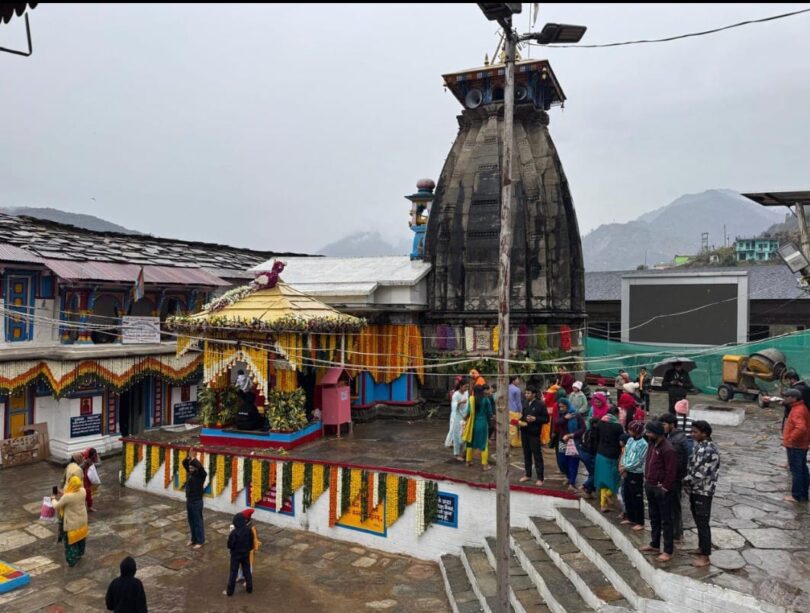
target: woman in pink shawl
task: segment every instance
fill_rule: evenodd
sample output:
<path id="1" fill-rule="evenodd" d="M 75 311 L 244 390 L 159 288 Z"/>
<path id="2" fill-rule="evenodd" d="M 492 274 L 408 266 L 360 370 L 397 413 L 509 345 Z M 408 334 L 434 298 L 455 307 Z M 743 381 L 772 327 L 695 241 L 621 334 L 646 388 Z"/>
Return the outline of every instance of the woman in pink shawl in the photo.
<path id="1" fill-rule="evenodd" d="M 606 394 L 603 392 L 597 392 L 593 394 L 592 403 L 592 417 L 600 421 L 607 414 L 609 406 L 608 400 Z"/>

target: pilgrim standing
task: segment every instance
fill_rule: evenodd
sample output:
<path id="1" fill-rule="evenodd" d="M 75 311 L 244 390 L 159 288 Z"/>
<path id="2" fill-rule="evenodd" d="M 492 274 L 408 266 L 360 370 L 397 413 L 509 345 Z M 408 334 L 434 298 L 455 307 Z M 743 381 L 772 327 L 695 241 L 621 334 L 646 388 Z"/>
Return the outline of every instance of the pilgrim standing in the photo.
<path id="1" fill-rule="evenodd" d="M 603 513 L 608 513 L 610 505 L 615 504 L 613 497 L 618 491 L 619 481 L 618 460 L 621 453 L 620 440 L 624 429 L 618 422 L 618 410 L 611 406 L 606 415 L 593 427 L 596 440 L 596 453 L 594 486 L 600 497 L 600 508 Z"/>
<path id="2" fill-rule="evenodd" d="M 670 414 L 675 415 L 675 403 L 685 398 L 689 392 L 694 386 L 688 373 L 683 370 L 683 365 L 680 361 L 676 361 L 671 368 L 666 371 L 662 383 L 663 388 L 667 390 L 669 403 L 668 409 Z"/>
<path id="3" fill-rule="evenodd" d="M 250 564 L 250 555 L 254 548 L 254 536 L 252 530 L 248 528 L 245 516 L 241 513 L 236 513 L 233 518 L 234 529 L 229 533 L 227 545 L 230 553 L 230 572 L 227 587 L 223 594 L 233 596 L 235 590 L 237 575 L 240 567 L 244 576 L 247 594 L 253 592 L 253 582 Z"/>
<path id="4" fill-rule="evenodd" d="M 638 531 L 643 530 L 645 521 L 644 514 L 644 478 L 643 471 L 649 443 L 643 438 L 644 428 L 644 423 L 640 421 L 634 421 L 629 424 L 628 430 L 631 437 L 627 440 L 621 462 L 620 473 L 623 478 L 623 486 L 622 497 L 624 502 L 626 518 L 620 523 L 631 525 L 633 530 Z"/>
<path id="5" fill-rule="evenodd" d="M 142 582 L 135 577 L 137 568 L 135 560 L 128 555 L 120 562 L 120 576 L 112 581 L 109 585 L 106 593 L 105 602 L 107 609 L 116 613 L 148 613 L 146 597 Z"/>
<path id="6" fill-rule="evenodd" d="M 205 543 L 203 512 L 203 494 L 207 473 L 197 458 L 195 449 L 190 449 L 188 457 L 183 459 L 182 464 L 187 473 L 187 477 L 185 485 L 186 505 L 191 537 L 187 545 L 199 550 Z"/>
<path id="7" fill-rule="evenodd" d="M 661 418 L 665 433 L 677 456 L 677 469 L 675 485 L 672 494 L 673 528 L 674 539 L 679 545 L 683 540 L 682 496 L 682 483 L 687 473 L 689 454 L 689 447 L 685 432 L 677 427 L 677 419 L 674 415 L 666 413 Z"/>
<path id="8" fill-rule="evenodd" d="M 792 477 L 792 489 L 791 494 L 783 499 L 790 502 L 807 502 L 810 488 L 810 477 L 807 464 L 808 447 L 810 446 L 810 415 L 807 407 L 803 401 L 801 391 L 791 387 L 783 392 L 784 403 L 791 408 L 783 429 L 783 444 L 787 452 L 788 462 Z"/>
<path id="9" fill-rule="evenodd" d="M 70 567 L 74 567 L 85 553 L 86 539 L 88 532 L 88 526 L 87 509 L 85 501 L 85 491 L 82 485 L 82 480 L 77 476 L 71 476 L 64 492 L 53 504 L 54 508 L 61 518 L 64 531 L 64 541 L 66 561 Z"/>
<path id="10" fill-rule="evenodd" d="M 472 397 L 469 402 L 469 415 L 462 438 L 467 443 L 466 458 L 467 466 L 472 466 L 473 450 L 479 450 L 482 464 L 484 472 L 492 470 L 488 462 L 489 421 L 491 417 L 491 398 L 486 397 L 484 393 L 484 386 L 479 385 L 474 388 Z"/>
<path id="11" fill-rule="evenodd" d="M 692 438 L 695 443 L 695 448 L 689 462 L 687 475 L 684 481 L 684 487 L 689 494 L 691 512 L 698 531 L 698 549 L 692 552 L 699 557 L 692 564 L 696 567 L 704 567 L 710 565 L 711 545 L 711 534 L 710 521 L 712 501 L 718 477 L 720 462 L 718 451 L 714 443 L 711 439 L 712 428 L 706 421 L 698 420 L 692 423 Z"/>
<path id="12" fill-rule="evenodd" d="M 651 532 L 650 543 L 641 548 L 642 552 L 650 554 L 659 553 L 663 534 L 663 550 L 657 558 L 659 562 L 667 562 L 671 560 L 674 551 L 672 498 L 677 476 L 677 454 L 667 439 L 662 422 L 649 422 L 646 427 L 646 435 L 650 444 L 646 455 L 645 466 L 645 491 L 648 503 Z"/>
<path id="13" fill-rule="evenodd" d="M 463 448 L 462 433 L 462 423 L 468 414 L 468 384 L 460 377 L 456 382 L 451 401 L 451 408 L 448 433 L 444 443 L 446 447 L 452 446 L 454 458 L 458 461 L 463 462 L 462 452 Z"/>
<path id="14" fill-rule="evenodd" d="M 585 421 L 576 408 L 571 402 L 564 398 L 560 407 L 567 407 L 565 412 L 561 412 L 558 418 L 559 428 L 562 435 L 562 440 L 565 444 L 564 461 L 569 492 L 576 492 L 576 480 L 579 466 L 581 446 L 581 439 L 586 430 Z"/>
<path id="15" fill-rule="evenodd" d="M 521 441 L 524 457 L 524 463 L 525 475 L 519 479 L 522 483 L 532 479 L 532 464 L 534 464 L 537 479 L 536 484 L 541 487 L 544 482 L 544 465 L 540 438 L 542 426 L 549 421 L 548 411 L 542 400 L 537 397 L 537 389 L 528 386 L 525 393 L 526 402 L 521 411 L 521 417 L 518 423 L 521 435 Z"/>

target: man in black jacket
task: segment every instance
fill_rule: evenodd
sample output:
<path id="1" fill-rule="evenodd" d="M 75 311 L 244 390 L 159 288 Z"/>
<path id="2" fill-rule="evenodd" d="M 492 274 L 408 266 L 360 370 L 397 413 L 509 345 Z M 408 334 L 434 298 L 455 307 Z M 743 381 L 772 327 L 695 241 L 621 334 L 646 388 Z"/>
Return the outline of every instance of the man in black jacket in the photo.
<path id="1" fill-rule="evenodd" d="M 677 454 L 677 468 L 675 485 L 672 494 L 672 511 L 673 515 L 672 522 L 675 542 L 681 542 L 683 538 L 683 524 L 681 498 L 683 481 L 687 473 L 689 454 L 688 442 L 685 432 L 677 427 L 677 418 L 673 415 L 668 413 L 663 415 L 661 419 L 667 438 Z"/>
<path id="2" fill-rule="evenodd" d="M 521 433 L 521 440 L 524 456 L 525 476 L 520 479 L 521 483 L 532 479 L 532 459 L 534 463 L 537 479 L 536 484 L 542 487 L 544 480 L 544 466 L 540 439 L 541 427 L 549 421 L 548 411 L 543 401 L 537 397 L 536 388 L 530 387 L 526 389 L 525 396 L 527 401 L 524 405 L 518 425 Z"/>
<path id="3" fill-rule="evenodd" d="M 145 593 L 142 582 L 135 577 L 136 571 L 136 561 L 128 555 L 120 562 L 120 577 L 116 578 L 109 584 L 105 600 L 107 609 L 116 613 L 147 613 L 147 605 Z"/>
<path id="4" fill-rule="evenodd" d="M 196 457 L 196 451 L 191 448 L 188 457 L 184 458 L 182 462 L 183 467 L 187 472 L 187 477 L 185 485 L 186 505 L 191 537 L 187 544 L 195 549 L 200 549 L 205 543 L 203 512 L 203 494 L 207 473 Z"/>
<path id="5" fill-rule="evenodd" d="M 247 525 L 246 517 L 238 512 L 233 519 L 234 529 L 230 532 L 227 545 L 230 551 L 230 574 L 225 595 L 232 596 L 235 589 L 237 574 L 241 565 L 242 572 L 245 580 L 247 594 L 253 592 L 252 574 L 250 564 L 250 554 L 254 545 L 253 533 Z"/>
<path id="6" fill-rule="evenodd" d="M 681 362 L 675 362 L 672 367 L 665 374 L 662 382 L 662 386 L 668 393 L 669 404 L 668 409 L 670 414 L 675 415 L 675 404 L 686 397 L 688 393 L 694 386 L 688 373 L 684 370 Z"/>

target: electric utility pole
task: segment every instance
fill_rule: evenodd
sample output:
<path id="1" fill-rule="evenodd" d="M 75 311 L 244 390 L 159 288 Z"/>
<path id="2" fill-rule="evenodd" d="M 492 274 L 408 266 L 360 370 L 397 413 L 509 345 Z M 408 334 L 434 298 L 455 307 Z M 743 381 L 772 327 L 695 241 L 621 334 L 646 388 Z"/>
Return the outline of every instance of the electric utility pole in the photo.
<path id="1" fill-rule="evenodd" d="M 515 56 L 517 44 L 522 41 L 535 40 L 543 44 L 558 42 L 578 42 L 584 34 L 585 27 L 556 24 L 546 24 L 541 33 L 531 33 L 520 36 L 512 28 L 512 15 L 521 12 L 521 3 L 478 3 L 488 20 L 497 20 L 504 32 L 505 56 L 504 116 L 501 151 L 501 187 L 498 313 L 499 339 L 498 387 L 500 391 L 497 408 L 496 431 L 496 542 L 495 550 L 497 590 L 497 610 L 501 613 L 510 612 L 509 591 L 509 565 L 511 550 L 509 537 L 510 523 L 510 506 L 509 473 L 510 455 L 508 393 L 508 360 L 510 356 L 510 304 L 511 256 L 513 240 L 512 214 L 513 186 L 513 140 Z"/>

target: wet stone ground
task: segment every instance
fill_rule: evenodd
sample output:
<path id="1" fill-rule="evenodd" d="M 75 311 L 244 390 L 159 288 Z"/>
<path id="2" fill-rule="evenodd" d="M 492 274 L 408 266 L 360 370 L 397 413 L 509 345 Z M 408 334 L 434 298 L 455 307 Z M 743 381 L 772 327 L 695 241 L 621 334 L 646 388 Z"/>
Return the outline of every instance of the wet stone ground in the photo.
<path id="1" fill-rule="evenodd" d="M 738 427 L 714 426 L 713 438 L 718 446 L 721 459 L 721 472 L 713 502 L 711 524 L 714 549 L 711 566 L 699 570 L 691 566 L 692 556 L 678 550 L 671 563 L 659 564 L 660 568 L 753 595 L 762 600 L 783 606 L 794 611 L 810 611 L 810 515 L 807 504 L 795 504 L 781 500 L 790 490 L 790 472 L 779 465 L 786 463 L 785 449 L 780 446 L 782 408 L 759 409 L 755 404 L 733 402 L 733 406 L 745 406 L 747 419 Z M 688 499 L 684 494 L 683 505 L 685 539 L 682 551 L 697 548 L 697 535 L 688 506 Z M 642 546 L 649 540 L 649 532 L 635 533 L 622 526 L 623 533 Z M 689 402 L 723 406 L 716 398 L 702 397 L 694 400 L 691 396 Z M 660 395 L 654 401 L 653 413 L 665 411 L 665 398 Z M 617 515 L 610 514 L 611 520 L 618 524 Z"/>
<path id="2" fill-rule="evenodd" d="M 42 498 L 59 479 L 61 468 L 48 462 L 0 470 L 0 560 L 22 567 L 32 575 L 30 585 L 0 596 L 0 611 L 7 613 L 76 611 L 85 612 L 105 611 L 104 597 L 108 583 L 119 574 L 119 561 L 128 554 L 135 557 L 138 567 L 137 576 L 144 582 L 150 611 L 238 611 L 244 613 L 277 610 L 356 612 L 361 611 L 450 611 L 438 565 L 335 541 L 304 532 L 281 529 L 257 522 L 262 548 L 257 555 L 254 571 L 254 593 L 248 596 L 241 585 L 232 599 L 223 595 L 228 573 L 227 535 L 231 516 L 205 510 L 206 546 L 197 552 L 187 547 L 188 533 L 184 503 L 118 486 L 116 479 L 120 464 L 114 457 L 99 466 L 103 484 L 96 505 L 99 510 L 91 515 L 86 554 L 75 568 L 66 567 L 63 545 L 56 543 L 56 526 L 38 520 Z"/>

